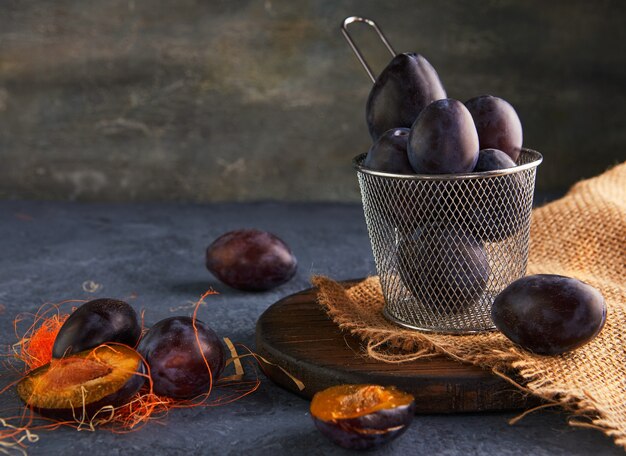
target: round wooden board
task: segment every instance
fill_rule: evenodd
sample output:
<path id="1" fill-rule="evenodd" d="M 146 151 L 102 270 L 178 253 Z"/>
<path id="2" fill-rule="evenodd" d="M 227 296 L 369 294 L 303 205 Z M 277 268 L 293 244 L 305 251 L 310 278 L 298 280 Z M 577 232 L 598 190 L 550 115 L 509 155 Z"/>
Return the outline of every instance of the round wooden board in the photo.
<path id="1" fill-rule="evenodd" d="M 300 391 L 292 380 L 280 370 L 267 364 L 263 371 L 275 382 L 285 388 L 309 399 L 317 392 L 333 385 L 348 383 L 372 383 L 386 385 L 395 385 L 413 394 L 416 398 L 417 413 L 447 413 L 507 410 L 525 408 L 536 404 L 536 400 L 526 397 L 517 389 L 509 383 L 486 370 L 440 356 L 399 364 L 389 364 L 367 358 L 364 354 L 360 340 L 338 328 L 316 302 L 316 289 L 308 289 L 285 298 L 269 307 L 259 318 L 256 328 L 256 351 L 269 361 L 282 367 L 304 383 L 305 389 Z"/>

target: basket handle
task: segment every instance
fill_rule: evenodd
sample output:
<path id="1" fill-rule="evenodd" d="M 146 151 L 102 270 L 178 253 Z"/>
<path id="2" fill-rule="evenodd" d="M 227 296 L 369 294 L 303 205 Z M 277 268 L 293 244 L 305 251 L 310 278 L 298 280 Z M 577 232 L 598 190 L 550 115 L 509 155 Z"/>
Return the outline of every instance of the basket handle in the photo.
<path id="1" fill-rule="evenodd" d="M 374 29 L 385 46 L 394 58 L 397 54 L 394 50 L 382 31 L 373 20 L 356 16 L 352 16 L 345 18 L 341 25 L 341 31 L 352 50 L 372 81 L 375 82 L 376 78 L 373 73 L 370 66 L 368 64 L 354 41 L 348 31 L 348 26 L 353 23 L 358 22 L 367 24 Z"/>

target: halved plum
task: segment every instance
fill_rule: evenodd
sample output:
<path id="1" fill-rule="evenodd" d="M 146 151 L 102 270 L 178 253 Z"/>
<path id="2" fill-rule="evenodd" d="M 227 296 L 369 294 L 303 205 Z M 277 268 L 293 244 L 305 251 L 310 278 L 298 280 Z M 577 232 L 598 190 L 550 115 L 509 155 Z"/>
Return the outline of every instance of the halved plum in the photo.
<path id="1" fill-rule="evenodd" d="M 49 363 L 31 372 L 17 384 L 18 396 L 31 408 L 42 415 L 60 419 L 90 420 L 102 407 L 123 405 L 141 388 L 145 379 L 141 356 L 133 349 L 120 345 L 103 345 L 93 349 L 70 355 L 60 359 L 54 359 Z"/>
<path id="2" fill-rule="evenodd" d="M 329 439 L 336 444 L 344 448 L 361 450 L 373 448 L 386 443 L 396 438 L 406 430 L 412 421 L 415 411 L 414 397 L 392 386 L 358 384 L 354 385 L 338 385 L 316 393 L 311 402 L 310 411 L 316 427 Z"/>

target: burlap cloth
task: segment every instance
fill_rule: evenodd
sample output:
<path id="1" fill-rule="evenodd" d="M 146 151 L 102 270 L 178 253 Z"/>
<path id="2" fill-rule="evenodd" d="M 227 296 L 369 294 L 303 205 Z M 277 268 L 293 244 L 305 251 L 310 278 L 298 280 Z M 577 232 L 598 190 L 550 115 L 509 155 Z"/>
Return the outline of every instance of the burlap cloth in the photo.
<path id="1" fill-rule="evenodd" d="M 325 277 L 314 277 L 311 282 L 319 288 L 318 301 L 340 327 L 358 336 L 364 341 L 369 356 L 391 363 L 404 362 L 440 352 L 458 360 L 478 365 L 509 377 L 514 373 L 524 381 L 520 388 L 562 406 L 571 413 L 570 424 L 597 428 L 614 438 L 616 444 L 626 449 L 626 162 L 595 178 L 579 182 L 561 199 L 533 211 L 528 274 L 552 273 L 575 277 L 596 287 L 603 293 L 608 307 L 607 321 L 600 335 L 587 345 L 573 352 L 554 357 L 533 355 L 518 348 L 498 332 L 466 336 L 433 335 L 403 329 L 387 321 L 381 313 L 384 302 L 378 277 L 371 277 L 349 289 Z"/>

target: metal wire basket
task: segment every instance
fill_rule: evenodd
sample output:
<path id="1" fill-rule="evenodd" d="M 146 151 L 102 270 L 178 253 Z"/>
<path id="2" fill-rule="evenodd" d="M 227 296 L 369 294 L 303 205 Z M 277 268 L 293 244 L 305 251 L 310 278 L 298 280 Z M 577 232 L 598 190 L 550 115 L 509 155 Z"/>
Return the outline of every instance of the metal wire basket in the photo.
<path id="1" fill-rule="evenodd" d="M 354 159 L 361 191 L 364 212 L 377 270 L 386 302 L 384 313 L 387 318 L 405 327 L 427 331 L 451 333 L 469 333 L 493 329 L 491 306 L 496 295 L 509 284 L 525 274 L 528 256 L 530 220 L 537 166 L 542 162 L 541 153 L 523 148 L 515 168 L 486 172 L 449 175 L 400 175 L 378 172 L 361 166 L 366 154 L 360 155 Z"/>

